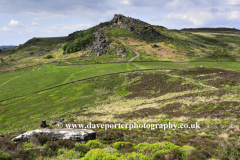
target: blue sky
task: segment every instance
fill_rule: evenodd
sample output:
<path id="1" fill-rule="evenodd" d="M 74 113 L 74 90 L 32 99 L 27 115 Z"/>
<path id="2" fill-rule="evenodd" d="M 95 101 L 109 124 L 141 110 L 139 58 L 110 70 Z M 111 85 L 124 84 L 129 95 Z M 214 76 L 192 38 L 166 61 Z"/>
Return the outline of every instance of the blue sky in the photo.
<path id="1" fill-rule="evenodd" d="M 172 29 L 176 29 L 202 27 L 227 27 L 240 29 L 240 0 L 0 0 L 0 45 L 19 45 L 34 37 L 49 37 L 66 36 L 74 31 L 86 29 L 103 22 L 111 20 L 115 14 L 122 14 L 134 18 L 139 19 L 154 25 L 160 25 Z"/>

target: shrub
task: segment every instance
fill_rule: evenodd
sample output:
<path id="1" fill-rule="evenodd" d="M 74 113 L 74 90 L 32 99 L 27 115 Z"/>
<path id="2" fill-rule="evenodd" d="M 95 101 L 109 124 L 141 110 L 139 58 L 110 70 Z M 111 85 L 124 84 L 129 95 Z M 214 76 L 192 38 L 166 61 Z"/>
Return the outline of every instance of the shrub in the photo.
<path id="1" fill-rule="evenodd" d="M 116 154 L 107 153 L 104 149 L 102 149 L 96 148 L 98 149 L 93 149 L 88 152 L 83 159 L 84 160 L 119 160 L 119 157 L 122 155 Z"/>
<path id="2" fill-rule="evenodd" d="M 48 59 L 53 58 L 53 56 L 52 55 L 48 55 L 43 58 Z"/>
<path id="3" fill-rule="evenodd" d="M 223 157 L 225 156 L 230 157 L 234 159 L 235 158 L 239 158 L 240 156 L 240 140 L 238 139 L 232 138 L 230 139 L 224 140 L 221 142 L 217 148 L 216 153 L 215 152 L 217 158 L 218 157 Z"/>
<path id="4" fill-rule="evenodd" d="M 148 148 L 150 144 L 146 143 L 140 143 L 136 146 L 134 147 L 140 151 L 142 151 Z"/>
<path id="5" fill-rule="evenodd" d="M 58 143 L 59 142 L 53 141 L 49 141 L 45 144 L 47 145 L 47 149 L 49 149 L 49 148 L 54 151 L 57 151 L 60 147 Z"/>
<path id="6" fill-rule="evenodd" d="M 208 58 L 215 59 L 226 59 L 235 60 L 235 58 L 231 55 L 230 55 L 226 49 L 220 49 L 218 48 L 216 49 L 211 53 L 207 56 Z"/>
<path id="7" fill-rule="evenodd" d="M 97 140 L 90 140 L 86 143 L 86 147 L 87 146 L 91 148 L 95 148 L 103 146 L 102 145 L 102 144 L 99 139 L 95 139 Z"/>
<path id="8" fill-rule="evenodd" d="M 36 145 L 28 143 L 29 142 L 24 142 L 23 144 L 24 148 L 32 148 L 36 147 Z"/>
<path id="9" fill-rule="evenodd" d="M 152 159 L 155 160 L 165 160 L 165 155 L 159 151 L 158 151 L 154 153 Z"/>
<path id="10" fill-rule="evenodd" d="M 48 141 L 50 141 L 50 138 L 45 135 L 40 135 L 38 138 L 39 143 L 42 145 L 43 145 Z"/>
<path id="11" fill-rule="evenodd" d="M 70 140 L 59 140 L 58 143 L 60 146 L 68 149 L 73 149 L 75 146 L 74 142 Z"/>
<path id="12" fill-rule="evenodd" d="M 75 150 L 79 152 L 83 155 L 84 155 L 89 151 L 90 151 L 89 147 L 83 144 L 78 143 L 80 144 L 76 145 Z"/>
<path id="13" fill-rule="evenodd" d="M 129 142 L 116 142 L 113 144 L 113 148 L 117 149 L 117 151 L 118 149 L 120 153 L 125 154 L 123 153 L 128 153 L 137 151 L 138 150 L 134 148 L 134 144 L 133 144 Z"/>
<path id="14" fill-rule="evenodd" d="M 194 150 L 196 150 L 193 146 L 185 145 L 181 147 L 183 148 L 181 149 L 186 150 L 186 156 L 190 155 Z"/>
<path id="15" fill-rule="evenodd" d="M 131 159 L 136 160 L 134 159 L 139 160 L 150 160 L 150 158 L 142 154 L 133 152 L 131 153 L 126 153 L 125 158 L 127 159 Z"/>
<path id="16" fill-rule="evenodd" d="M 113 144 L 113 148 L 117 149 L 118 150 L 119 150 L 124 147 L 125 143 L 126 142 L 116 142 Z"/>
<path id="17" fill-rule="evenodd" d="M 80 153 L 73 150 L 69 150 L 69 151 L 64 153 L 64 157 L 67 158 L 71 159 L 80 158 L 81 156 L 81 154 Z"/>
<path id="18" fill-rule="evenodd" d="M 207 158 L 205 154 L 201 151 L 198 151 L 194 150 L 188 157 L 189 160 L 199 160 L 197 159 L 203 160 L 207 160 Z"/>
<path id="19" fill-rule="evenodd" d="M 12 158 L 9 154 L 2 151 L 0 151 L 0 159 L 3 160 L 12 160 Z"/>

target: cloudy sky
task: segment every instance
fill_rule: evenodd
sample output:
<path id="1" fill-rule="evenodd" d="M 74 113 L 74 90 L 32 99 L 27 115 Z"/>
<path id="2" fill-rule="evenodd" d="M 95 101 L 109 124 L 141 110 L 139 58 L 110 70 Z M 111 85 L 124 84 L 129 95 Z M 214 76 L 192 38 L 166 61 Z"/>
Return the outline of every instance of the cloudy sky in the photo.
<path id="1" fill-rule="evenodd" d="M 66 36 L 74 31 L 86 29 L 99 23 L 102 22 L 111 20 L 115 14 L 120 14 L 145 21 L 151 24 L 164 26 L 170 29 L 176 29 L 200 27 L 227 27 L 240 29 L 240 0 L 0 0 L 0 45 L 19 45 L 34 37 L 47 37 Z"/>

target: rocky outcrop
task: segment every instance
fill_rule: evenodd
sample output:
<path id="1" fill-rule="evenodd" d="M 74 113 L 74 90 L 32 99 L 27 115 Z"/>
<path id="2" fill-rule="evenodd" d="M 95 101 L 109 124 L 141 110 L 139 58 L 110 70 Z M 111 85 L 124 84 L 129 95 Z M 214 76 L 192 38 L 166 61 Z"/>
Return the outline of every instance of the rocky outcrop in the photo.
<path id="1" fill-rule="evenodd" d="M 65 139 L 77 141 L 83 141 L 85 142 L 89 140 L 93 140 L 96 139 L 96 132 L 91 130 L 85 129 L 73 129 L 69 128 L 53 129 L 49 129 L 43 128 L 45 129 L 38 129 L 30 131 L 27 132 L 16 137 L 11 140 L 13 142 L 26 141 L 30 139 L 30 137 L 38 135 L 44 135 L 48 137 L 52 140 L 63 140 Z"/>
<path id="2" fill-rule="evenodd" d="M 115 14 L 113 19 L 112 20 L 112 25 L 109 27 L 113 27 L 115 25 L 119 25 L 121 29 L 126 29 L 131 32 L 137 34 L 142 35 L 140 36 L 145 36 L 145 35 L 149 36 L 149 39 L 152 39 L 152 37 L 156 37 L 157 39 L 162 38 L 168 38 L 163 34 L 162 34 L 154 29 L 152 26 L 138 19 L 135 19 L 130 17 L 126 17 L 120 14 Z M 103 54 L 107 53 L 107 47 L 109 43 L 109 40 L 104 35 L 104 28 L 108 28 L 107 27 L 106 25 L 103 29 L 95 28 L 94 33 L 95 39 L 91 46 L 90 47 L 91 52 L 96 53 L 97 57 L 101 56 Z M 127 56 L 127 53 L 121 53 L 117 52 L 118 55 L 121 54 L 123 58 Z M 116 43 L 120 44 L 118 43 L 121 43 L 117 41 Z"/>
<path id="3" fill-rule="evenodd" d="M 98 57 L 107 52 L 106 46 L 104 46 L 104 43 L 108 43 L 107 44 L 109 43 L 108 37 L 107 39 L 104 35 L 104 31 L 100 29 L 96 28 L 93 34 L 95 35 L 95 41 L 94 41 L 92 46 L 90 48 L 92 53 L 93 52 L 97 53 L 97 55 Z"/>
<path id="4" fill-rule="evenodd" d="M 148 34 L 152 36 L 154 36 L 158 38 L 168 38 L 163 34 L 159 34 L 161 33 L 155 30 L 155 29 L 145 22 L 141 21 L 142 20 L 132 18 L 130 17 L 126 17 L 121 14 L 115 14 L 113 20 L 113 25 L 120 25 L 121 30 L 122 29 L 126 29 L 131 32 L 133 32 L 140 35 L 144 34 Z"/>

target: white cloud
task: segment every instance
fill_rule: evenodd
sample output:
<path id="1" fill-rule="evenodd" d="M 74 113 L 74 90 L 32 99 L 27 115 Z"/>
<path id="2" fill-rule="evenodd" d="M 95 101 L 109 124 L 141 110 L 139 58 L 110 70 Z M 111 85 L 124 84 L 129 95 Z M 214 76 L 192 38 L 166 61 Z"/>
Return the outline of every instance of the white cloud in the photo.
<path id="1" fill-rule="evenodd" d="M 18 21 L 15 21 L 13 18 L 8 25 L 13 26 L 25 26 L 23 24 Z"/>
<path id="2" fill-rule="evenodd" d="M 33 32 L 38 32 L 40 28 L 41 27 L 29 27 L 25 29 L 26 32 L 35 33 Z"/>
<path id="3" fill-rule="evenodd" d="M 36 22 L 32 22 L 32 26 L 40 26 L 40 24 Z"/>
<path id="4" fill-rule="evenodd" d="M 10 31 L 11 29 L 6 26 L 7 27 L 2 27 L 2 30 L 5 31 Z"/>
<path id="5" fill-rule="evenodd" d="M 65 32 L 74 31 L 72 32 L 79 30 L 86 29 L 92 26 L 91 24 L 59 24 L 55 25 L 47 27 L 45 28 L 48 30 L 56 31 L 64 33 Z"/>
<path id="6" fill-rule="evenodd" d="M 130 4 L 129 0 L 123 0 L 119 2 L 122 4 L 129 5 Z"/>
<path id="7" fill-rule="evenodd" d="M 41 29 L 42 32 L 49 33 L 53 33 L 55 31 L 45 29 Z"/>
<path id="8" fill-rule="evenodd" d="M 231 11 L 231 13 L 229 15 L 229 19 L 238 19 L 239 17 L 239 12 L 237 11 Z"/>
<path id="9" fill-rule="evenodd" d="M 29 27 L 19 30 L 19 34 L 32 33 L 37 34 L 42 33 L 44 36 L 46 33 L 51 34 L 55 33 L 54 34 L 65 33 L 66 37 L 69 33 L 74 32 L 80 30 L 86 29 L 91 27 L 93 25 L 89 24 L 57 24 L 55 25 L 42 27 L 40 26 Z"/>
<path id="10" fill-rule="evenodd" d="M 163 16 L 166 18 L 170 20 L 183 20 L 182 23 L 187 22 L 188 22 L 195 25 L 196 26 L 200 26 L 205 25 L 203 24 L 213 18 L 212 13 L 201 11 L 203 12 L 197 12 L 191 11 L 189 12 L 181 13 L 177 13 L 173 12 L 166 15 L 168 16 Z"/>
<path id="11" fill-rule="evenodd" d="M 240 5 L 240 0 L 228 0 L 227 3 L 227 4 L 232 5 Z"/>

